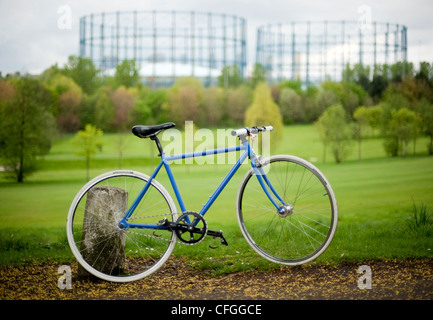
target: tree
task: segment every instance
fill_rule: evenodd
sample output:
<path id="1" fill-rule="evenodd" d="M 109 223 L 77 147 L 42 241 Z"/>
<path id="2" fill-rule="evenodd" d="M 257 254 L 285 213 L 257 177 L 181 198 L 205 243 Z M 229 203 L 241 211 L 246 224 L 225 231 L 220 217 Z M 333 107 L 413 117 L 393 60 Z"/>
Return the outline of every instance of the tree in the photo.
<path id="1" fill-rule="evenodd" d="M 360 106 L 355 110 L 354 115 L 355 125 L 356 123 L 355 130 L 355 137 L 357 138 L 358 142 L 358 159 L 360 162 L 362 158 L 361 151 L 361 146 L 362 138 L 364 133 L 364 129 L 369 125 L 369 112 L 368 108 L 364 106 Z"/>
<path id="2" fill-rule="evenodd" d="M 373 131 L 374 136 L 379 131 L 381 126 L 382 107 L 379 103 L 379 105 L 371 106 L 367 108 L 367 117 L 369 126 Z"/>
<path id="3" fill-rule="evenodd" d="M 270 89 L 266 83 L 262 82 L 255 87 L 252 104 L 247 108 L 245 115 L 245 125 L 249 127 L 258 126 L 266 126 L 270 125 L 273 126 L 274 130 L 272 133 L 272 141 L 277 141 L 281 139 L 283 134 L 283 122 L 278 105 L 274 102 L 272 98 Z M 259 141 L 259 147 L 261 144 Z"/>
<path id="4" fill-rule="evenodd" d="M 404 157 L 407 156 L 408 151 L 408 147 L 409 141 L 413 140 L 415 145 L 415 140 L 419 134 L 420 130 L 421 119 L 419 115 L 412 111 L 406 108 L 401 108 L 398 110 L 392 110 L 389 126 L 392 136 L 397 140 L 398 146 L 399 151 L 401 143 L 402 154 Z"/>
<path id="5" fill-rule="evenodd" d="M 52 111 L 54 102 L 51 94 L 38 80 L 29 78 L 22 78 L 12 81 L 13 89 L 13 96 L 8 94 L 5 100 L 0 97 L 0 158 L 7 172 L 11 173 L 15 178 L 17 182 L 22 183 L 27 175 L 35 171 L 36 169 L 37 156 L 47 154 L 51 147 L 51 142 L 55 128 L 55 121 Z"/>
<path id="6" fill-rule="evenodd" d="M 227 98 L 226 113 L 225 111 L 226 117 L 226 123 L 230 125 L 240 125 L 244 124 L 245 112 L 251 103 L 252 97 L 252 88 L 245 86 L 241 86 L 236 88 L 232 88 L 227 91 Z"/>
<path id="7" fill-rule="evenodd" d="M 190 120 L 196 122 L 200 120 L 200 116 L 204 91 L 204 87 L 200 80 L 193 78 L 179 78 L 173 86 L 167 91 L 167 98 L 163 106 L 163 108 L 173 122 L 177 123 L 181 126 L 185 123 L 183 122 Z"/>
<path id="8" fill-rule="evenodd" d="M 400 82 L 405 79 L 404 78 L 408 77 L 412 77 L 413 73 L 414 75 L 414 70 L 413 63 L 411 63 L 406 61 L 400 62 L 402 61 L 399 61 L 394 64 L 390 66 L 391 76 L 391 81 L 394 82 Z"/>
<path id="9" fill-rule="evenodd" d="M 304 122 L 305 118 L 305 111 L 303 107 L 302 101 L 302 97 L 293 89 L 284 87 L 281 91 L 279 101 L 282 117 L 283 115 L 283 121 L 285 124 L 289 124 L 293 122 L 300 123 Z"/>
<path id="10" fill-rule="evenodd" d="M 130 115 L 135 103 L 135 100 L 132 94 L 128 92 L 123 86 L 116 89 L 111 95 L 111 99 L 113 103 L 115 116 L 113 122 L 114 129 L 117 131 L 118 168 L 122 168 L 123 152 L 125 147 L 129 136 L 128 129 L 130 129 L 131 123 L 130 124 L 131 119 Z"/>
<path id="11" fill-rule="evenodd" d="M 372 99 L 377 102 L 381 99 L 382 95 L 382 94 L 387 87 L 389 82 L 388 81 L 386 77 L 381 74 L 374 74 L 373 77 L 372 81 L 370 85 L 369 93 Z"/>
<path id="12" fill-rule="evenodd" d="M 218 87 L 209 87 L 204 89 L 205 91 L 203 97 L 203 110 L 202 114 L 201 121 L 203 125 L 207 125 L 214 126 L 220 124 L 225 109 L 224 104 L 225 96 L 224 89 Z"/>
<path id="13" fill-rule="evenodd" d="M 235 87 L 240 86 L 243 82 L 243 78 L 241 72 L 241 71 L 237 65 L 232 65 L 234 66 L 224 66 L 221 72 L 221 74 L 218 78 L 218 86 L 226 89 L 229 87 Z"/>
<path id="14" fill-rule="evenodd" d="M 57 108 L 55 115 L 57 119 L 58 129 L 62 132 L 76 132 L 80 127 L 80 110 L 83 97 L 83 93 L 81 87 L 78 86 L 73 79 L 60 73 L 56 67 L 52 67 L 44 72 L 41 78 L 42 83 L 50 90 L 54 98 L 57 102 Z"/>
<path id="15" fill-rule="evenodd" d="M 139 94 L 135 102 L 135 104 L 131 112 L 132 121 L 136 124 L 155 124 L 169 121 L 173 121 L 167 118 L 167 112 L 164 111 L 162 107 L 166 100 L 166 94 L 167 90 L 163 88 L 159 88 L 159 89 L 151 91 L 145 94 Z"/>
<path id="16" fill-rule="evenodd" d="M 81 104 L 81 96 L 78 96 L 75 92 L 71 91 L 63 92 L 58 99 L 58 110 L 57 121 L 59 130 L 63 132 L 76 132 L 80 127 L 79 111 Z"/>
<path id="17" fill-rule="evenodd" d="M 123 87 L 118 87 L 111 95 L 111 99 L 113 103 L 114 107 L 114 112 L 115 116 L 113 122 L 114 128 L 118 131 L 124 132 L 130 125 L 130 113 L 135 104 L 134 97 Z"/>
<path id="18" fill-rule="evenodd" d="M 254 89 L 257 85 L 258 84 L 266 80 L 266 71 L 267 73 L 266 67 L 259 63 L 255 63 L 254 66 L 251 76 L 250 81 L 249 79 L 250 86 Z"/>
<path id="19" fill-rule="evenodd" d="M 416 79 L 425 83 L 431 88 L 429 89 L 433 89 L 433 64 L 423 61 L 425 62 L 420 62 L 419 71 L 417 72 L 415 77 Z"/>
<path id="20" fill-rule="evenodd" d="M 63 73 L 67 76 L 73 79 L 82 89 L 85 93 L 89 95 L 95 93 L 100 84 L 100 80 L 98 77 L 99 71 L 94 65 L 91 59 L 82 57 L 72 56 L 68 57 L 68 62 L 65 66 Z"/>
<path id="21" fill-rule="evenodd" d="M 355 64 L 352 69 L 349 64 L 346 64 L 346 66 L 343 72 L 342 79 L 343 77 L 343 82 L 348 83 L 356 83 L 356 84 L 361 86 L 365 91 L 369 91 L 370 85 L 370 68 L 371 67 L 360 64 Z"/>
<path id="22" fill-rule="evenodd" d="M 326 81 L 321 84 L 321 89 L 325 90 L 325 92 L 328 90 L 332 91 L 338 100 L 332 104 L 340 103 L 344 108 L 349 116 L 352 117 L 355 109 L 360 105 L 364 104 L 367 96 L 367 92 L 363 88 L 362 86 L 356 83 L 343 81 L 344 82 L 338 82 Z"/>
<path id="23" fill-rule="evenodd" d="M 351 141 L 352 129 L 352 124 L 348 121 L 346 112 L 341 104 L 335 104 L 325 110 L 316 123 L 324 146 L 324 161 L 326 161 L 326 149 L 329 144 L 336 163 L 339 163 L 349 154 Z"/>
<path id="24" fill-rule="evenodd" d="M 86 165 L 86 179 L 88 182 L 89 178 L 90 161 L 92 156 L 102 149 L 102 142 L 101 138 L 103 134 L 103 131 L 90 124 L 87 124 L 84 130 L 80 130 L 74 137 L 72 141 L 73 145 L 78 148 L 77 149 L 76 155 L 85 157 Z"/>
<path id="25" fill-rule="evenodd" d="M 135 60 L 124 60 L 116 66 L 116 71 L 114 79 L 116 86 L 123 86 L 127 88 L 135 86 L 140 83 L 140 78 L 138 68 L 136 64 Z"/>
<path id="26" fill-rule="evenodd" d="M 294 90 L 298 95 L 302 95 L 303 92 L 302 87 L 302 81 L 298 79 L 296 80 L 286 80 L 281 82 L 280 85 L 282 89 L 287 88 Z M 307 89 L 307 91 L 309 87 L 310 88 L 309 86 Z"/>
<path id="27" fill-rule="evenodd" d="M 316 121 L 325 110 L 329 107 L 340 102 L 339 98 L 335 93 L 333 90 L 321 87 L 318 91 L 316 96 L 315 97 L 315 101 L 314 105 L 307 109 L 308 114 L 308 118 L 313 121 Z"/>
<path id="28" fill-rule="evenodd" d="M 433 103 L 432 103 L 425 98 L 423 98 L 419 103 L 417 106 L 416 110 L 418 111 L 422 118 L 422 129 L 425 134 L 430 138 L 430 140 L 427 146 L 428 153 L 429 155 L 433 155 Z"/>
<path id="29" fill-rule="evenodd" d="M 115 118 L 115 109 L 114 104 L 111 98 L 112 91 L 110 87 L 104 86 L 99 89 L 95 99 L 93 108 L 94 112 L 94 125 L 102 130 L 107 131 L 113 128 L 113 122 Z"/>
<path id="30" fill-rule="evenodd" d="M 429 115 L 432 111 L 427 105 L 433 101 L 433 90 L 423 76 L 413 77 L 406 76 L 401 82 L 391 82 L 383 94 L 381 102 L 382 108 L 382 129 L 385 140 L 384 146 L 387 153 L 391 154 L 392 156 L 407 155 L 407 147 L 406 142 L 403 142 L 401 134 L 405 135 L 403 132 L 409 128 L 403 129 L 403 124 L 399 122 L 398 118 L 403 116 L 407 111 L 403 111 L 398 116 L 398 110 L 404 108 L 416 113 L 422 119 L 422 123 L 424 128 L 424 132 L 428 134 L 425 130 L 425 124 L 429 122 Z M 415 147 L 416 137 L 413 138 Z M 393 128 L 390 127 L 393 123 Z"/>
<path id="31" fill-rule="evenodd" d="M 8 100 L 13 98 L 15 94 L 15 89 L 13 85 L 12 85 L 10 81 L 6 81 L 0 80 L 0 102 L 2 101 L 4 102 Z"/>

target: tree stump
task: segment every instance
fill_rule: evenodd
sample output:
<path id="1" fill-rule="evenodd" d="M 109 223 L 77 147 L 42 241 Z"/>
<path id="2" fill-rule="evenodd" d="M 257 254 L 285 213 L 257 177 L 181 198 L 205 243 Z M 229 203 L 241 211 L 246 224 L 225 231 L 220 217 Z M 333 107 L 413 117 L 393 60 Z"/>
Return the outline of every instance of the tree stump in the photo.
<path id="1" fill-rule="evenodd" d="M 103 186 L 93 188 L 88 192 L 87 196 L 85 212 L 83 222 L 82 240 L 80 250 L 83 258 L 92 266 L 96 269 L 106 274 L 117 275 L 123 272 L 125 261 L 125 233 L 118 227 L 118 223 L 123 217 L 127 209 L 128 194 L 125 190 L 114 187 Z M 79 276 L 89 276 L 88 272 L 80 266 L 78 273 Z"/>

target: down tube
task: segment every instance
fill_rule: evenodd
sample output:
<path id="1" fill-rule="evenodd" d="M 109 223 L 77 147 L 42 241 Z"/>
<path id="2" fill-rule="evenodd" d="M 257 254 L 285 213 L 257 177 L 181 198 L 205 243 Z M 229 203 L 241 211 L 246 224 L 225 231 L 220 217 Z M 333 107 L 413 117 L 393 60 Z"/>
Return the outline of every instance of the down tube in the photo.
<path id="1" fill-rule="evenodd" d="M 208 210 L 216 199 L 217 199 L 219 195 L 239 168 L 248 155 L 249 151 L 247 147 L 247 150 L 243 153 L 235 164 L 218 187 L 203 207 L 200 212 L 201 215 L 204 215 Z"/>

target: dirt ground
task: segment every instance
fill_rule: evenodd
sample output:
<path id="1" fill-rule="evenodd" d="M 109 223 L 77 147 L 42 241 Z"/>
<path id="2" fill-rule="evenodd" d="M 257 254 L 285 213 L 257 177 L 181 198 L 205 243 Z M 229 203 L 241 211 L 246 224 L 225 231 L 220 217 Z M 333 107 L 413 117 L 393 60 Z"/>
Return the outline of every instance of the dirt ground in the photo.
<path id="1" fill-rule="evenodd" d="M 72 277 L 71 288 L 59 289 L 58 281 L 61 276 L 58 272 L 59 264 L 30 265 L 19 267 L 0 267 L 0 300 L 149 300 L 174 300 L 178 301 L 193 300 L 255 300 L 433 300 L 433 260 L 371 261 L 356 264 L 344 263 L 337 266 L 309 265 L 297 267 L 283 267 L 274 271 L 261 271 L 242 273 L 234 273 L 217 277 L 208 275 L 205 271 L 198 271 L 188 266 L 180 260 L 170 259 L 159 271 L 148 277 L 136 282 L 123 284 L 94 280 L 74 278 L 76 266 L 72 265 Z M 358 283 L 359 279 L 367 274 L 357 272 L 362 264 L 371 268 L 371 289 L 361 289 Z M 361 281 L 361 285 L 366 285 L 367 281 Z"/>

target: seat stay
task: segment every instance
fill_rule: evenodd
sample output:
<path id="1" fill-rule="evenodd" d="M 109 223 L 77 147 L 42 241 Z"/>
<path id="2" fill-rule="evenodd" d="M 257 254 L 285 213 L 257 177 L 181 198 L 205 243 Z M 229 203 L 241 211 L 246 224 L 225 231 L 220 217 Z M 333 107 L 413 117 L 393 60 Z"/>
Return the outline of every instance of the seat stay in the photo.
<path id="1" fill-rule="evenodd" d="M 148 190 L 152 182 L 152 181 L 156 176 L 160 170 L 162 166 L 163 162 L 161 161 L 160 163 L 154 171 L 152 175 L 149 179 L 144 187 L 129 209 L 120 223 L 122 223 L 125 225 L 129 224 L 125 221 L 130 218 L 133 213 L 144 196 Z"/>

